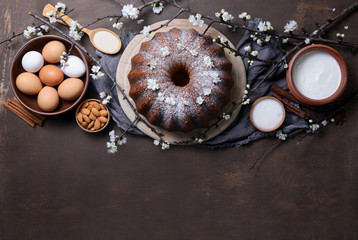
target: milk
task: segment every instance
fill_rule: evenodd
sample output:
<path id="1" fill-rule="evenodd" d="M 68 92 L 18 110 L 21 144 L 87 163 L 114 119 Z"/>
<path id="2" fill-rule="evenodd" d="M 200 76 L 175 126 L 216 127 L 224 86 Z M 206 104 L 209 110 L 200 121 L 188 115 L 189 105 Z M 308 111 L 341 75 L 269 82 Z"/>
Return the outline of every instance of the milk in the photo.
<path id="1" fill-rule="evenodd" d="M 326 52 L 322 51 L 311 51 L 301 56 L 297 61 L 293 68 L 292 75 L 293 82 L 297 90 L 303 95 L 309 98 L 316 100 L 326 99 L 335 93 L 339 87 L 341 80 L 341 71 L 337 61 L 331 55 Z"/>
<path id="2" fill-rule="evenodd" d="M 251 119 L 256 127 L 260 129 L 265 131 L 270 130 L 274 130 L 279 127 L 283 120 L 285 116 L 285 113 L 283 108 L 281 104 L 278 100 L 271 98 L 264 98 L 256 102 L 256 103 L 253 107 L 251 114 Z"/>

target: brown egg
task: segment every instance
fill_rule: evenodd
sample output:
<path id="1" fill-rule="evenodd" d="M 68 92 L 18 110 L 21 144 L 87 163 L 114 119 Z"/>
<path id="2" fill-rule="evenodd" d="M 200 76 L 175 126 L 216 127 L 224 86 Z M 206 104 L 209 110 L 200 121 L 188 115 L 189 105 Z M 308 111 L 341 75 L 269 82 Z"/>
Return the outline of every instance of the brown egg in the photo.
<path id="1" fill-rule="evenodd" d="M 56 63 L 60 62 L 63 52 L 66 52 L 66 48 L 64 44 L 62 42 L 54 40 L 47 43 L 44 47 L 42 51 L 42 55 L 46 62 L 47 61 L 49 63 Z"/>
<path id="2" fill-rule="evenodd" d="M 40 70 L 39 75 L 41 82 L 48 86 L 56 86 L 60 84 L 63 80 L 64 79 L 64 75 L 60 68 L 54 65 L 50 65 L 50 64 L 45 66 Z"/>
<path id="3" fill-rule="evenodd" d="M 61 98 L 67 101 L 70 101 L 75 99 L 79 97 L 81 94 L 84 88 L 84 84 L 82 80 L 77 78 L 67 78 L 69 79 L 65 79 L 59 86 L 58 89 L 58 93 Z"/>
<path id="4" fill-rule="evenodd" d="M 42 88 L 38 95 L 37 100 L 39 106 L 43 111 L 50 112 L 56 109 L 59 104 L 59 97 L 56 89 L 52 87 L 46 86 Z"/>
<path id="5" fill-rule="evenodd" d="M 35 74 L 28 72 L 24 72 L 20 74 L 19 74 L 17 78 L 16 79 L 16 86 L 19 91 L 25 94 L 30 95 L 35 95 L 39 93 L 39 92 L 42 88 L 42 84 L 40 80 Z"/>

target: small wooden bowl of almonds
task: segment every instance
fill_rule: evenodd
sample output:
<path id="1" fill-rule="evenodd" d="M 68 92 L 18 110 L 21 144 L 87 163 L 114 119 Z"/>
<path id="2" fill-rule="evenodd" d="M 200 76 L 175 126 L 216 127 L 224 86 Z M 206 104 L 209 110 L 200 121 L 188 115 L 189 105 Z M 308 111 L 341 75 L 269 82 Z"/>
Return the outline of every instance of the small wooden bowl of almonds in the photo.
<path id="1" fill-rule="evenodd" d="M 76 112 L 76 121 L 79 126 L 85 131 L 92 133 L 98 132 L 104 129 L 108 124 L 110 119 L 110 115 L 107 107 L 103 104 L 102 104 L 100 100 L 96 99 L 88 99 L 80 104 Z"/>

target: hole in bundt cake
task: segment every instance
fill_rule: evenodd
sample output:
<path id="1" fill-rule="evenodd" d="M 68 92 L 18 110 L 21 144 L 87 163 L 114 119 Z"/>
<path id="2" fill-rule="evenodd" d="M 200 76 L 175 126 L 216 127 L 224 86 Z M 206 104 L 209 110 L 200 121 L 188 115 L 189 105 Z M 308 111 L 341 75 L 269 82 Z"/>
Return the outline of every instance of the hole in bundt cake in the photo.
<path id="1" fill-rule="evenodd" d="M 184 86 L 188 84 L 190 79 L 189 74 L 185 68 L 185 67 L 180 66 L 174 70 L 171 76 L 172 82 L 177 86 L 183 87 Z"/>

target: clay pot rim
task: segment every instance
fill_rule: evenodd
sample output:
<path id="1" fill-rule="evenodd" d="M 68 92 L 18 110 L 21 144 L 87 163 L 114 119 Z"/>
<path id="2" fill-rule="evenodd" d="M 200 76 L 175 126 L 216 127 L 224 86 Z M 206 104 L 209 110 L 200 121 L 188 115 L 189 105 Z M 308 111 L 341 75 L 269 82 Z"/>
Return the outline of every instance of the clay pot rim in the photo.
<path id="1" fill-rule="evenodd" d="M 304 103 L 308 105 L 317 105 L 315 106 L 324 105 L 330 103 L 334 101 L 340 97 L 344 91 L 347 85 L 348 77 L 348 72 L 346 63 L 340 53 L 331 47 L 325 45 L 319 44 L 314 44 L 305 47 L 298 51 L 291 59 L 289 63 L 287 72 L 286 73 L 286 79 L 288 87 L 293 95 L 299 100 Z M 337 62 L 341 70 L 341 81 L 339 86 L 335 93 L 328 97 L 323 99 L 313 99 L 305 96 L 296 88 L 292 77 L 292 73 L 295 65 L 299 58 L 305 54 L 312 51 L 323 51 L 331 55 Z"/>

